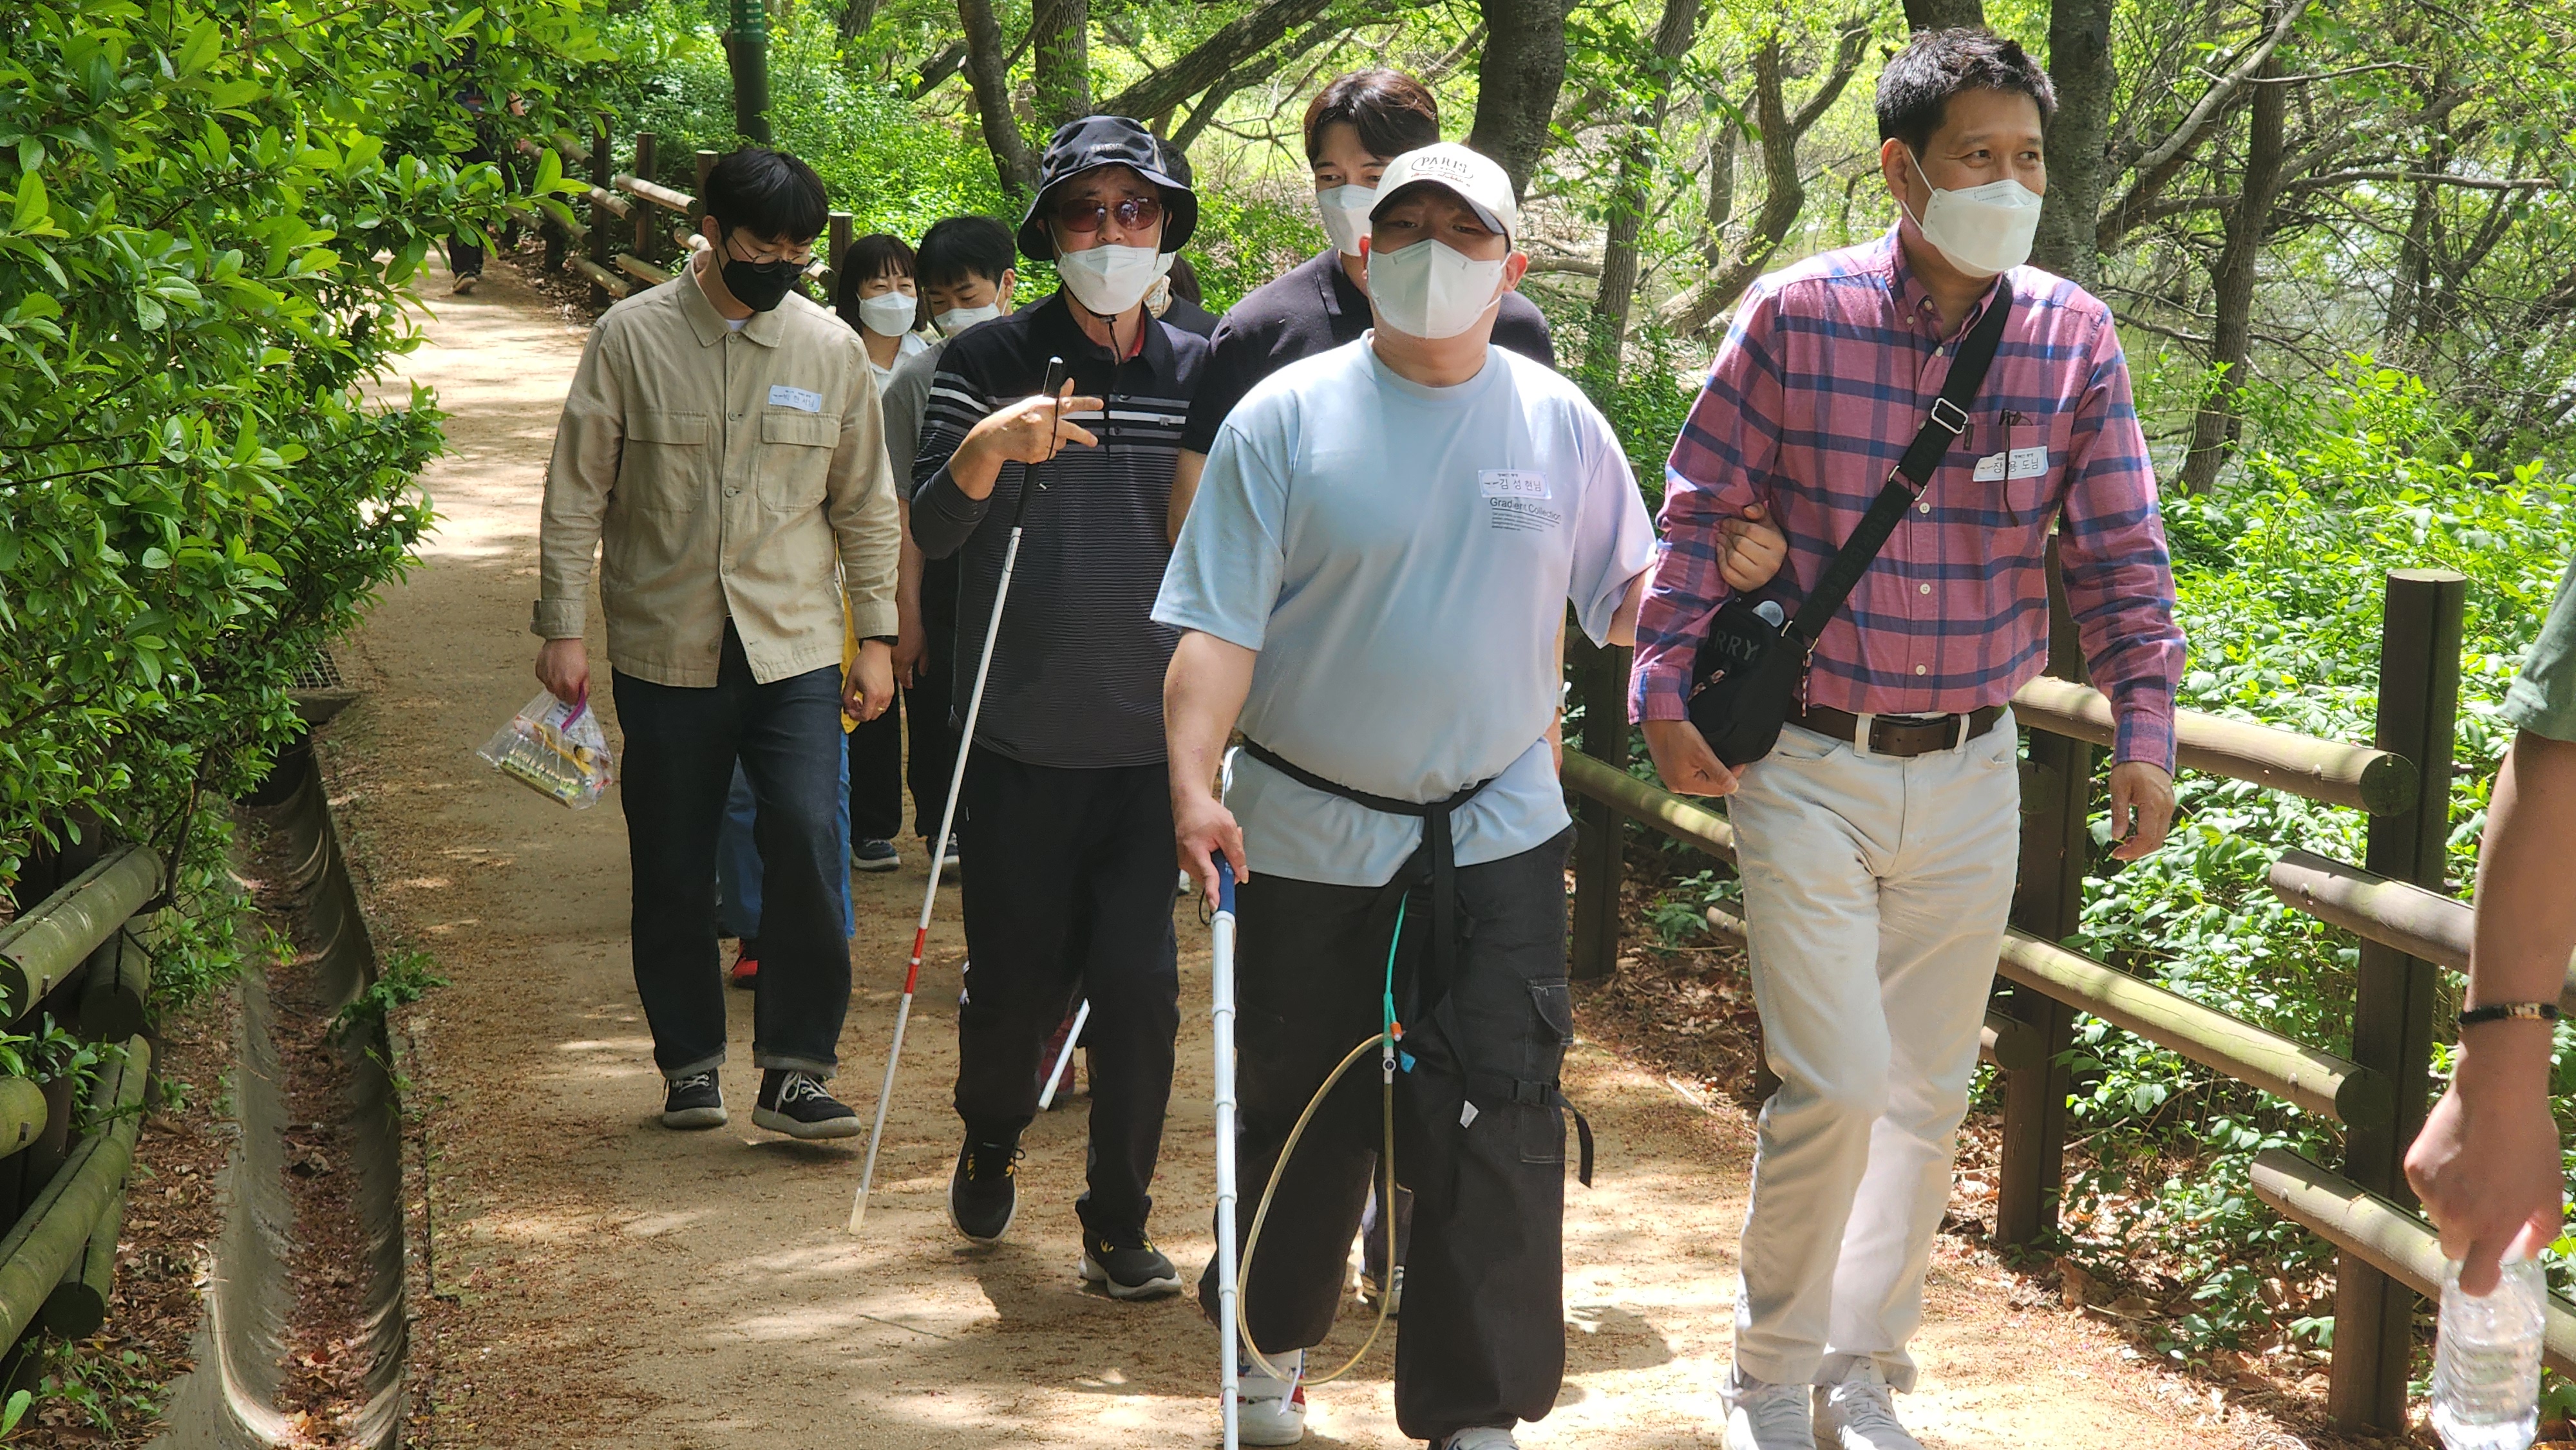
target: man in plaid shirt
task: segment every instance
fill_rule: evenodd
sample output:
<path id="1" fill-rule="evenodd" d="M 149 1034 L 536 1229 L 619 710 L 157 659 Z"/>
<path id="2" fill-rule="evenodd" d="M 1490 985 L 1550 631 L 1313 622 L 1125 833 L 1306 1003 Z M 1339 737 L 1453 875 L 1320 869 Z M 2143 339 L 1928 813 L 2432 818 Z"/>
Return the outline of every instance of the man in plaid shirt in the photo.
<path id="1" fill-rule="evenodd" d="M 2022 264 L 2046 183 L 2041 138 L 2055 101 L 2049 79 L 2016 43 L 1970 28 L 1921 34 L 1886 67 L 1877 89 L 1883 172 L 1901 215 L 1890 235 L 1764 277 L 1749 291 L 1669 461 L 1662 550 L 1643 608 L 1631 704 L 1664 781 L 1677 792 L 1733 796 L 1755 984 L 1770 1064 L 1784 1081 L 1762 1111 L 1737 1300 L 1735 1363 L 1726 1385 L 1729 1450 L 1921 1450 L 1893 1414 L 1889 1394 L 1914 1382 L 1909 1354 L 2015 878 L 2020 799 L 2009 696 L 2045 665 L 2047 638 L 2046 544 L 2056 524 L 2068 599 L 2093 673 L 2117 717 L 2111 828 L 2126 861 L 2159 847 L 2173 812 L 2174 696 L 2185 656 L 2153 478 L 2109 308 L 2074 284 Z M 1758 594 L 1794 608 L 1850 533 L 1929 413 L 1958 343 L 1994 296 L 2007 273 L 2015 301 L 1965 433 L 1816 646 L 1803 700 L 1773 754 L 1737 773 L 1719 762 L 1685 716 L 1693 654 L 1740 563 L 1757 505 L 1787 534 L 1787 564 Z"/>

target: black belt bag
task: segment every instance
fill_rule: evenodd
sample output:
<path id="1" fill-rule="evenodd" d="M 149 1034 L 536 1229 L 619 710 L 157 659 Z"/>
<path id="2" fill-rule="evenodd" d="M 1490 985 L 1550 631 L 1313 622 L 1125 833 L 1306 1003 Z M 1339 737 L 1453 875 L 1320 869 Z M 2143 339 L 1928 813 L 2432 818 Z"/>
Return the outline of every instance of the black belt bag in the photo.
<path id="1" fill-rule="evenodd" d="M 1688 716 L 1720 760 L 1737 769 L 1767 755 L 1799 702 L 1816 641 L 1931 480 L 1946 453 L 1968 425 L 1968 410 L 1990 367 L 2015 296 L 2007 280 L 1999 279 L 1990 305 L 1956 351 L 1945 383 L 1929 414 L 1861 521 L 1833 558 L 1794 615 L 1784 624 L 1741 595 L 1718 608 L 1695 656 Z"/>

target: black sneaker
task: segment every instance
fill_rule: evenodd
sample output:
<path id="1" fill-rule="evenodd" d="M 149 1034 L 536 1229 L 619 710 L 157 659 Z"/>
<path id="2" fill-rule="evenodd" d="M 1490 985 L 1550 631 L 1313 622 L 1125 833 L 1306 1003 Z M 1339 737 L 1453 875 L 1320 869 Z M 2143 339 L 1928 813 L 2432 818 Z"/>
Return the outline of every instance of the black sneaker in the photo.
<path id="1" fill-rule="evenodd" d="M 957 836 L 952 830 L 946 838 L 940 854 L 940 862 L 944 869 L 954 870 L 960 866 L 960 857 Z"/>
<path id="2" fill-rule="evenodd" d="M 667 1084 L 665 1104 L 660 1116 L 660 1123 L 667 1128 L 681 1130 L 709 1129 L 724 1126 L 728 1121 L 728 1114 L 723 1104 L 716 1071 L 710 1070 L 669 1080 Z"/>
<path id="3" fill-rule="evenodd" d="M 854 870 L 871 873 L 891 872 L 900 868 L 901 860 L 898 850 L 890 840 L 871 838 L 857 841 L 852 848 L 851 864 Z"/>
<path id="4" fill-rule="evenodd" d="M 1008 1229 L 1016 1214 L 1016 1162 L 1023 1154 L 1016 1141 L 984 1143 L 969 1140 L 961 1150 L 952 1177 L 948 1202 L 952 1224 L 964 1237 L 981 1244 L 996 1243 Z"/>
<path id="5" fill-rule="evenodd" d="M 1137 1300 L 1160 1297 L 1181 1291 L 1182 1280 L 1170 1259 L 1159 1251 L 1142 1230 L 1097 1235 L 1086 1230 L 1080 1272 L 1086 1282 L 1101 1284 L 1111 1297 L 1123 1300 Z"/>
<path id="6" fill-rule="evenodd" d="M 807 1140 L 853 1137 L 862 1131 L 857 1112 L 834 1099 L 815 1076 L 802 1070 L 765 1070 L 753 1117 L 755 1126 Z"/>

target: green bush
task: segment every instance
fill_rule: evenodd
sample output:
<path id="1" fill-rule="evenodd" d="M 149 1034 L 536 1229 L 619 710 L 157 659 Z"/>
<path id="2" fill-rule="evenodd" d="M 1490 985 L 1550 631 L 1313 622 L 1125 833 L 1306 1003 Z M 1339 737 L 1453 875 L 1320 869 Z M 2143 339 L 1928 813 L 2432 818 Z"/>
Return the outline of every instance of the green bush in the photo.
<path id="1" fill-rule="evenodd" d="M 2469 578 L 2450 841 L 2452 890 L 2467 888 L 2493 770 L 2511 733 L 2496 711 L 2576 543 L 2576 481 L 2534 463 L 2499 473 L 2460 453 L 2444 416 L 2420 380 L 2360 359 L 2304 396 L 2270 396 L 2241 476 L 2213 498 L 2166 500 L 2190 659 L 2182 705 L 2352 742 L 2372 738 L 2384 575 L 2392 567 L 2455 569 Z M 2087 1020 L 2080 1034 L 2075 1119 L 2098 1166 L 2071 1184 L 2067 1201 L 2079 1241 L 2114 1253 L 2150 1241 L 2194 1283 L 2201 1307 L 2180 1325 L 2177 1351 L 2236 1344 L 2277 1317 L 2257 1293 L 2262 1276 L 2291 1281 L 2325 1270 L 2329 1251 L 2254 1202 L 2244 1174 L 2255 1151 L 2278 1143 L 2333 1162 L 2336 1127 L 2232 1084 L 2170 1052 Z M 2270 860 L 2292 846 L 2359 861 L 2363 818 L 2244 783 L 2185 774 L 2175 835 L 2157 856 L 2114 870 L 2099 814 L 2079 947 L 2265 1027 L 2337 1052 L 2348 1050 L 2356 954 L 2346 937 L 2284 907 L 2264 885 Z M 2576 1064 L 2561 1056 L 2562 1091 Z"/>
<path id="2" fill-rule="evenodd" d="M 295 728 L 288 685 L 406 564 L 431 515 L 414 476 L 441 447 L 438 413 L 422 393 L 387 403 L 371 391 L 414 340 L 406 292 L 436 238 L 497 226 L 513 198 L 499 167 L 460 160 L 479 138 L 460 94 L 486 95 L 493 140 L 559 125 L 578 70 L 604 58 L 577 0 L 521 0 L 470 8 L 437 1 L 93 4 L 0 10 L 0 890 L 12 887 L 30 851 L 57 845 L 86 816 L 179 862 L 182 891 L 223 893 L 216 797 L 248 787 Z M 228 953 L 221 931 L 189 928 L 173 951 Z M 216 963 L 165 965 L 173 983 L 206 982 Z"/>

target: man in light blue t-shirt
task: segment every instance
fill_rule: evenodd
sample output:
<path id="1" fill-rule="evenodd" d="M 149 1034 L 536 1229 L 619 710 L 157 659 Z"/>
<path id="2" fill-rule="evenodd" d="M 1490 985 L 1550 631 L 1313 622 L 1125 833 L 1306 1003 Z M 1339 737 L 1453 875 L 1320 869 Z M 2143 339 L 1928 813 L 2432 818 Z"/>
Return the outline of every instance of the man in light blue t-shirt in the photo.
<path id="1" fill-rule="evenodd" d="M 1213 891 L 1218 850 L 1238 872 L 1240 1161 L 1248 1193 L 1270 1178 L 1288 1128 L 1343 1054 L 1378 1032 L 1390 989 L 1412 1063 L 1396 1085 L 1396 1158 L 1416 1196 L 1394 1388 L 1400 1426 L 1440 1450 L 1491 1450 L 1554 1404 L 1563 1371 L 1560 1247 L 1565 1105 L 1556 1077 L 1572 1023 L 1565 972 L 1563 867 L 1570 827 L 1552 755 L 1565 607 L 1595 641 L 1629 642 L 1654 535 L 1616 434 L 1578 389 L 1543 366 L 1489 345 L 1500 301 L 1528 264 L 1510 243 L 1518 214 L 1502 168 L 1464 147 L 1438 144 L 1397 158 L 1381 180 L 1366 260 L 1375 329 L 1360 341 L 1286 367 L 1254 389 L 1223 423 L 1153 613 L 1184 633 L 1166 679 L 1166 723 L 1179 857 Z M 1381 1128 L 1376 1072 L 1354 1072 L 1333 1092 L 1284 1166 L 1243 1295 L 1246 1331 L 1280 1375 L 1246 1373 L 1239 1406 L 1245 1444 L 1293 1444 L 1303 1432 L 1302 1354 L 1331 1327 Z M 1229 803 L 1214 792 L 1221 750 L 1239 721 L 1247 741 Z"/>

